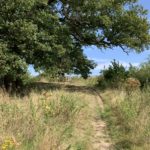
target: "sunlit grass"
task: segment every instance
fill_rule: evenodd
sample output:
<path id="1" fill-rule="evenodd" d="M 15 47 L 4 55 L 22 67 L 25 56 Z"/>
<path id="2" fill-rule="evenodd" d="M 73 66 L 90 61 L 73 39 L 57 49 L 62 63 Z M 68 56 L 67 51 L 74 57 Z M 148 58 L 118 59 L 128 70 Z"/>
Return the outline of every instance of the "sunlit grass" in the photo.
<path id="1" fill-rule="evenodd" d="M 55 150 L 63 150 L 71 148 L 71 149 L 76 150 L 80 147 L 83 147 L 84 149 L 88 149 L 89 140 L 88 136 L 90 135 L 90 128 L 89 130 L 90 125 L 87 126 L 83 124 L 88 124 L 88 113 L 84 113 L 89 108 L 84 99 L 84 94 L 78 92 L 70 93 L 66 91 L 61 90 L 49 91 L 45 91 L 37 92 L 33 91 L 27 96 L 23 97 L 14 97 L 16 96 L 11 97 L 7 94 L 2 91 L 0 93 L 0 149 L 5 150 L 15 150 L 13 149 L 22 150 L 50 150 L 48 149 Z"/>
<path id="2" fill-rule="evenodd" d="M 110 131 L 110 134 L 114 141 L 114 148 L 120 150 L 120 149 L 139 150 L 149 150 L 150 148 L 150 88 L 148 88 L 141 91 L 140 90 L 136 90 L 130 93 L 130 95 L 127 91 L 127 93 L 123 90 L 106 90 L 102 95 L 105 105 L 105 110 L 101 115 L 101 117 L 107 121 L 108 127 Z"/>

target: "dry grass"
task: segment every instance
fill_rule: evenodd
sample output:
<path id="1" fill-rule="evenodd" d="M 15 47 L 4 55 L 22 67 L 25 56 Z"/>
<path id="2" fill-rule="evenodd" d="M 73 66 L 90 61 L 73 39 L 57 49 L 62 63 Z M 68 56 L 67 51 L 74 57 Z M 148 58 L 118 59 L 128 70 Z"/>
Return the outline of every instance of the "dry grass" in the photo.
<path id="1" fill-rule="evenodd" d="M 70 81 L 70 83 L 75 83 L 77 85 L 84 85 L 85 87 L 85 85 L 89 87 L 92 87 L 96 85 L 98 81 L 97 82 L 98 78 L 99 77 L 90 77 L 86 79 L 84 79 L 80 77 L 73 77 Z"/>
<path id="2" fill-rule="evenodd" d="M 134 91 L 129 94 L 123 90 L 107 90 L 103 93 L 102 94 L 105 104 L 105 110 L 101 115 L 107 122 L 110 132 L 111 135 L 114 141 L 114 148 L 118 150 L 122 150 L 126 149 L 133 150 L 149 150 L 150 148 L 150 88 L 148 88 L 142 91 L 138 90 Z"/>
<path id="3" fill-rule="evenodd" d="M 56 90 L 52 91 L 47 91 L 38 92 L 32 91 L 28 96 L 21 98 L 15 96 L 11 97 L 2 91 L 0 91 L 0 146 L 2 150 L 15 150 L 13 149 L 22 150 L 65 150 L 69 149 L 74 150 L 83 149 L 81 150 L 86 150 L 90 149 L 90 139 L 89 141 L 90 133 L 89 117 L 88 108 L 88 97 L 84 93 L 76 92 L 69 92 L 61 90 Z"/>

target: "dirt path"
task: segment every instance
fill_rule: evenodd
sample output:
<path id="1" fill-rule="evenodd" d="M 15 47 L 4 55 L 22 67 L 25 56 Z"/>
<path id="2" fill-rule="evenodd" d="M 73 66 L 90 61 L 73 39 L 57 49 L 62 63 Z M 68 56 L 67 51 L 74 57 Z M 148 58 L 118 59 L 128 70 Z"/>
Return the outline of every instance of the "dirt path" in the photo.
<path id="1" fill-rule="evenodd" d="M 94 136 L 92 137 L 93 149 L 94 150 L 112 150 L 111 141 L 108 135 L 107 130 L 106 123 L 98 117 L 97 116 L 93 116 L 92 124 L 94 133 Z M 102 110 L 100 111 L 103 111 L 103 103 L 101 98 L 95 90 L 91 89 L 94 93 L 94 94 L 93 98 L 95 99 L 94 103 L 95 101 L 95 108 L 98 107 Z"/>
<path id="2" fill-rule="evenodd" d="M 67 85 L 66 87 L 71 90 L 74 91 L 76 91 L 84 93 L 86 95 L 84 99 L 88 101 L 89 109 L 89 110 L 91 114 L 90 119 L 91 117 L 91 126 L 93 130 L 91 137 L 91 144 L 92 150 L 112 150 L 112 146 L 111 141 L 109 137 L 107 132 L 107 128 L 106 124 L 100 117 L 100 113 L 99 115 L 97 111 L 103 111 L 104 108 L 102 99 L 100 95 L 95 89 L 84 86 L 71 85 Z"/>
<path id="3" fill-rule="evenodd" d="M 63 84 L 51 83 L 52 84 L 46 83 L 40 83 L 42 89 L 52 89 L 53 87 L 54 91 L 56 89 L 61 89 L 67 91 L 70 93 L 72 92 L 79 93 L 79 95 L 83 95 L 83 99 L 84 99 L 88 106 L 88 108 L 86 112 L 88 116 L 88 123 L 82 124 L 80 124 L 80 121 L 77 128 L 79 129 L 77 130 L 82 132 L 79 133 L 81 133 L 85 131 L 87 126 L 91 128 L 90 142 L 89 140 L 90 146 L 89 144 L 90 149 L 88 150 L 112 150 L 112 143 L 110 137 L 108 136 L 107 127 L 106 123 L 100 118 L 100 111 L 103 111 L 104 108 L 102 99 L 99 93 L 93 88 L 88 87 L 84 85 L 72 84 L 64 83 L 66 84 L 61 83 Z M 98 112 L 99 110 L 99 114 Z M 80 129 L 81 127 L 81 130 Z"/>

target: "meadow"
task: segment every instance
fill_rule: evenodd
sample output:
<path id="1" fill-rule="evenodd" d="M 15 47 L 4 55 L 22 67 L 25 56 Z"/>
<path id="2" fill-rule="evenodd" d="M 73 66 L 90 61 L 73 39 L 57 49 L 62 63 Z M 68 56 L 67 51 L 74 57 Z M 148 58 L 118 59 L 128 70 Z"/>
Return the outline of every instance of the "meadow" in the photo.
<path id="1" fill-rule="evenodd" d="M 121 80 L 116 85 L 114 81 L 106 80 L 102 75 L 98 77 L 90 77 L 86 80 L 79 77 L 74 77 L 67 81 L 59 82 L 57 81 L 53 82 L 50 80 L 43 78 L 34 79 L 34 83 L 30 84 L 33 85 L 28 89 L 26 95 L 12 95 L 1 89 L 0 94 L 0 146 L 1 150 L 99 150 L 100 148 L 104 148 L 104 150 L 149 150 L 150 146 L 150 90 L 149 83 L 142 87 L 141 87 L 139 79 L 127 78 L 123 83 L 121 74 Z M 99 83 L 105 83 L 105 88 L 104 86 Z M 99 99 L 102 100 L 99 104 Z"/>
<path id="2" fill-rule="evenodd" d="M 150 146 L 150 87 L 130 89 L 130 93 L 125 87 L 100 89 L 96 85 L 98 77 L 92 77 L 84 81 L 82 78 L 73 78 L 69 82 L 57 83 L 59 82 L 49 83 L 43 80 L 43 82 L 36 82 L 34 88 L 32 87 L 28 95 L 22 97 L 17 95 L 10 95 L 3 90 L 0 91 L 0 145 L 2 150 L 69 150 L 94 150 L 93 145 L 93 140 L 99 140 L 101 143 L 103 139 L 96 139 L 94 135 L 100 130 L 102 130 L 99 126 L 94 132 L 93 123 L 93 117 L 97 120 L 103 120 L 106 124 L 107 132 L 110 139 L 111 139 L 112 149 L 117 150 L 149 150 Z M 95 101 L 96 99 L 93 89 L 102 96 L 103 104 L 103 109 L 101 109 Z"/>
<path id="3" fill-rule="evenodd" d="M 21 97 L 15 95 L 11 96 L 7 93 L 2 90 L 0 92 L 0 149 L 3 150 L 70 150 L 88 150 L 92 149 L 91 138 L 92 134 L 92 126 L 91 121 L 93 117 L 96 113 L 94 109 L 91 109 L 93 96 L 91 93 L 83 92 L 84 88 L 79 89 L 73 86 L 65 89 L 65 85 L 55 84 L 50 85 L 45 83 L 45 87 L 41 85 L 42 90 L 37 89 L 33 89 L 27 96 Z"/>
<path id="4" fill-rule="evenodd" d="M 100 116 L 106 121 L 110 136 L 111 136 L 115 150 L 149 150 L 150 148 L 150 88 L 148 87 L 142 90 L 138 89 L 133 91 L 129 94 L 126 90 L 122 89 L 118 90 L 114 89 L 104 90 L 106 91 L 101 92 L 105 106 L 105 108 L 104 112 L 100 113 Z"/>
<path id="5" fill-rule="evenodd" d="M 150 150 L 150 55 L 146 62 L 136 67 L 131 64 L 125 67 L 128 58 L 120 55 L 121 51 L 127 54 L 131 53 L 131 62 L 137 65 L 145 56 L 140 57 L 135 60 L 132 54 L 139 53 L 150 49 L 150 26 L 148 10 L 144 6 L 148 8 L 146 0 L 109 0 L 24 0 L 0 0 L 0 150 L 114 150 Z M 116 57 L 123 63 L 121 64 L 114 59 L 108 67 L 109 60 Z M 110 56 L 102 57 L 105 50 L 110 52 Z M 96 78 L 92 75 L 100 69 Z M 101 65 L 105 65 L 103 70 L 101 70 Z M 98 54 L 96 49 L 102 52 Z M 111 48 L 113 52 L 109 51 Z"/>

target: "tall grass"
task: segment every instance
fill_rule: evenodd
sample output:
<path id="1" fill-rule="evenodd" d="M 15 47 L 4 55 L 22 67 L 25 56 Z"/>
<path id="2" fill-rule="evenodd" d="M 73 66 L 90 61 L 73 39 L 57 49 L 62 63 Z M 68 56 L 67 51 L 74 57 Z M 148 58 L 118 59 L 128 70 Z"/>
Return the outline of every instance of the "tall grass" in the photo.
<path id="1" fill-rule="evenodd" d="M 76 121 L 77 119 L 83 120 L 80 118 L 80 114 L 84 108 L 85 105 L 81 99 L 81 97 L 75 93 L 70 94 L 66 92 L 62 91 L 48 92 L 37 93 L 33 92 L 27 97 L 22 98 L 14 97 L 10 97 L 5 93 L 1 91 L 0 94 L 0 149 L 5 150 L 15 150 L 13 149 L 22 150 L 63 150 L 71 148 L 77 149 L 79 145 L 80 141 L 75 138 L 73 143 L 71 140 L 74 136 Z"/>
<path id="2" fill-rule="evenodd" d="M 97 85 L 98 80 L 97 82 L 98 78 L 97 76 L 92 76 L 94 77 L 89 77 L 86 79 L 84 79 L 80 77 L 72 77 L 70 83 L 73 83 L 77 85 L 82 85 L 86 86 L 93 87 L 96 85 Z"/>
<path id="3" fill-rule="evenodd" d="M 129 94 L 123 90 L 108 90 L 103 93 L 102 96 L 104 100 L 105 105 L 105 109 L 103 113 L 101 113 L 101 117 L 106 120 L 110 133 L 111 137 L 113 138 L 114 144 L 114 148 L 117 150 L 149 150 L 150 148 L 150 88 L 147 88 L 141 91 L 139 90 L 134 91 Z"/>

